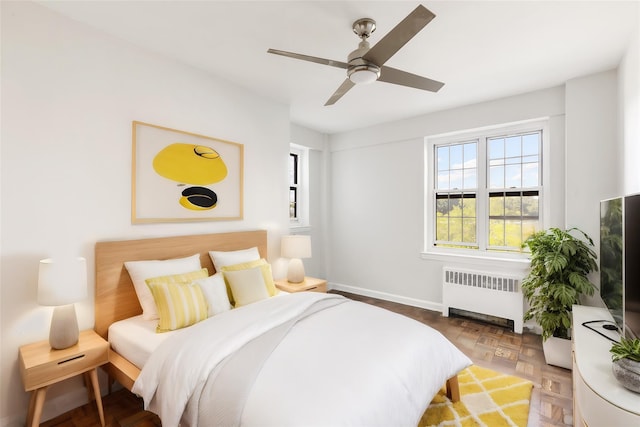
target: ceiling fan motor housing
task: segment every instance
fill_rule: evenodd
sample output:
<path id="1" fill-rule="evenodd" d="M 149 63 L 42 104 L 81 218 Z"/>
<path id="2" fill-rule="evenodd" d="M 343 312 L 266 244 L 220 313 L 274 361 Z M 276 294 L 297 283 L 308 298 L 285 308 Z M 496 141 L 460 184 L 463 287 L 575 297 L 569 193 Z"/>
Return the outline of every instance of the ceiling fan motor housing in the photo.
<path id="1" fill-rule="evenodd" d="M 363 56 L 369 51 L 370 46 L 364 37 L 359 44 L 359 48 L 351 52 L 348 57 L 348 62 L 349 66 L 347 72 L 349 78 L 353 83 L 360 84 L 370 83 L 376 81 L 380 76 L 380 67 L 363 59 Z"/>

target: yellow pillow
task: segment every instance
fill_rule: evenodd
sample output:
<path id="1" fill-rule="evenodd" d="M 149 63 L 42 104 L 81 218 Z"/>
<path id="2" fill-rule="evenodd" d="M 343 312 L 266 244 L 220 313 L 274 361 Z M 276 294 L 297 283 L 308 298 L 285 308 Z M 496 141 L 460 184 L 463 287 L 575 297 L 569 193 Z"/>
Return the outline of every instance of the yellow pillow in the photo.
<path id="1" fill-rule="evenodd" d="M 243 270 L 258 267 L 260 267 L 269 296 L 273 296 L 276 295 L 277 291 L 273 278 L 271 267 L 269 263 L 264 259 L 252 261 L 226 266 L 221 268 L 222 272 Z M 225 276 L 225 282 L 227 282 L 228 290 L 230 290 L 228 281 Z M 230 293 L 230 298 L 232 295 Z"/>
<path id="2" fill-rule="evenodd" d="M 200 287 L 190 283 L 158 283 L 148 285 L 158 309 L 159 318 L 156 333 L 165 332 L 174 330 L 189 326 L 208 318 L 208 308 L 207 303 Z"/>
<path id="3" fill-rule="evenodd" d="M 187 273 L 163 276 L 146 279 L 145 282 L 150 290 L 157 308 L 159 319 L 156 332 L 164 332 L 181 328 L 194 324 L 208 317 L 208 305 L 199 285 L 192 285 L 193 281 L 209 277 L 206 267 L 199 270 Z"/>
<path id="4" fill-rule="evenodd" d="M 223 275 L 231 287 L 235 302 L 236 307 L 244 306 L 263 299 L 270 298 L 264 282 L 264 278 L 260 266 L 252 268 L 236 270 L 237 271 L 224 271 Z"/>

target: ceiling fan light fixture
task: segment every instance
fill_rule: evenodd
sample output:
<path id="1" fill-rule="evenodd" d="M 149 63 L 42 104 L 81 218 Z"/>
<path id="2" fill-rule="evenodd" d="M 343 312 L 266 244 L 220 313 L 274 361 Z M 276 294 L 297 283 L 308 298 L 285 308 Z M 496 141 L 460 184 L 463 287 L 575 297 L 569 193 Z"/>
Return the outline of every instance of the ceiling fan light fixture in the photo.
<path id="1" fill-rule="evenodd" d="M 375 82 L 380 76 L 380 68 L 372 64 L 366 65 L 360 65 L 351 67 L 348 71 L 348 76 L 351 81 L 356 84 L 369 84 Z"/>

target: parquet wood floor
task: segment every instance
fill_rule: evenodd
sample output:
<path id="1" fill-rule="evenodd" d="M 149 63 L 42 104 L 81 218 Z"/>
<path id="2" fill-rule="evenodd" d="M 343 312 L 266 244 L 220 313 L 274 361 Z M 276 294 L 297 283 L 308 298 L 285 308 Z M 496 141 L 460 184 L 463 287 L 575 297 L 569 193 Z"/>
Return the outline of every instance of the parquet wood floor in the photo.
<path id="1" fill-rule="evenodd" d="M 540 336 L 528 333 L 516 334 L 503 328 L 462 318 L 444 317 L 438 312 L 341 292 L 337 292 L 353 299 L 376 305 L 418 320 L 438 330 L 472 359 L 475 364 L 491 369 L 529 379 L 534 383 L 528 427 L 566 427 L 573 425 L 572 410 L 572 384 L 571 371 L 547 365 L 544 360 Z M 119 390 L 103 398 L 105 417 L 107 427 L 160 427 L 161 423 L 156 416 L 143 410 L 142 401 L 126 390 Z M 48 421 L 40 425 L 47 427 L 99 427 L 100 423 L 95 404 L 91 402 Z"/>

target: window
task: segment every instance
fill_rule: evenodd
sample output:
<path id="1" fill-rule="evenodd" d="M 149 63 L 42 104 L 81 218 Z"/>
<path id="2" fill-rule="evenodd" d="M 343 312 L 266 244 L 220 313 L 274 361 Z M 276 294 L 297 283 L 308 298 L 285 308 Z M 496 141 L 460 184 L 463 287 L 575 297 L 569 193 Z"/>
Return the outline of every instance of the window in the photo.
<path id="1" fill-rule="evenodd" d="M 309 167 L 308 160 L 308 148 L 290 143 L 289 162 L 289 211 L 290 225 L 296 227 L 308 226 L 309 197 L 308 184 L 309 179 L 308 174 Z"/>
<path id="2" fill-rule="evenodd" d="M 427 249 L 485 252 L 520 252 L 522 243 L 529 235 L 542 228 L 541 216 L 543 195 L 542 162 L 544 123 L 538 122 L 507 127 L 427 139 L 427 145 L 426 176 L 427 190 L 426 215 Z"/>
<path id="3" fill-rule="evenodd" d="M 289 216 L 291 221 L 294 221 L 298 219 L 298 194 L 299 172 L 299 154 L 290 152 L 289 157 Z"/>

